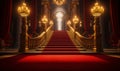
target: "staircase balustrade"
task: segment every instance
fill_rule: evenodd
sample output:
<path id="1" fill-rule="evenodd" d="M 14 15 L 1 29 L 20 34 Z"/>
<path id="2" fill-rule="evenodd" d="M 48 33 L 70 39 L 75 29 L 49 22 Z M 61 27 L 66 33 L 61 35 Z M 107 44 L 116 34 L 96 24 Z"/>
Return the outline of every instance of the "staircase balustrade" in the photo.
<path id="1" fill-rule="evenodd" d="M 28 45 L 29 49 L 34 49 L 38 47 L 42 47 L 40 46 L 44 45 L 45 42 L 47 38 L 46 39 L 47 34 L 48 36 L 49 34 L 52 30 L 53 24 L 52 24 L 46 29 L 46 33 L 45 31 L 43 32 L 38 36 L 33 38 L 29 38 Z"/>
<path id="2" fill-rule="evenodd" d="M 90 37 L 86 37 L 82 35 L 78 32 L 77 31 L 75 32 L 74 31 L 73 27 L 69 24 L 67 24 L 69 32 L 72 34 L 73 37 L 75 33 L 75 35 L 75 36 L 74 40 L 78 41 L 80 44 L 82 46 L 88 49 L 93 49 L 94 45 L 94 36 L 92 34 Z"/>

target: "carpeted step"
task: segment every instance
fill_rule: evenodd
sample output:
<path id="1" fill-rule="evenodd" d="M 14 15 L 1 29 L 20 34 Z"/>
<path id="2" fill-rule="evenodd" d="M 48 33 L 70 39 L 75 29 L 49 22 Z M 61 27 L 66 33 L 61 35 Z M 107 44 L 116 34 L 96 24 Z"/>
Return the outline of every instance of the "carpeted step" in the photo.
<path id="1" fill-rule="evenodd" d="M 79 54 L 80 52 L 79 51 L 75 51 L 71 50 L 72 51 L 44 51 L 43 54 Z"/>
<path id="2" fill-rule="evenodd" d="M 68 45 L 72 46 L 76 46 L 71 44 L 65 43 L 61 43 L 57 42 L 55 43 L 51 42 L 46 46 L 54 45 L 58 46 L 57 45 L 61 46 L 59 45 L 64 46 L 70 46 Z"/>
<path id="3" fill-rule="evenodd" d="M 44 48 L 42 47 L 49 48 L 83 48 L 83 46 L 77 45 L 79 46 L 69 45 L 51 45 L 47 46 L 41 46 L 37 48 Z"/>
<path id="4" fill-rule="evenodd" d="M 54 47 L 50 47 L 48 48 L 44 48 L 46 49 L 42 48 L 44 49 L 40 48 L 36 49 L 36 51 L 44 51 L 42 50 L 46 51 L 78 51 L 78 50 L 81 51 L 86 51 L 86 49 L 84 48 L 77 48 L 78 49 L 76 50 L 77 49 L 73 47 L 68 47 L 70 48 L 66 47 L 56 47 L 58 48 Z"/>
<path id="5" fill-rule="evenodd" d="M 55 31 L 52 36 L 46 47 L 43 49 L 43 53 L 45 53 L 50 54 L 48 53 L 52 54 L 50 53 L 55 54 L 73 54 L 76 53 L 74 54 L 79 53 L 79 50 L 77 48 L 77 46 L 76 48 L 72 41 L 68 35 L 66 31 Z M 41 49 L 37 49 L 37 51 L 41 51 Z"/>

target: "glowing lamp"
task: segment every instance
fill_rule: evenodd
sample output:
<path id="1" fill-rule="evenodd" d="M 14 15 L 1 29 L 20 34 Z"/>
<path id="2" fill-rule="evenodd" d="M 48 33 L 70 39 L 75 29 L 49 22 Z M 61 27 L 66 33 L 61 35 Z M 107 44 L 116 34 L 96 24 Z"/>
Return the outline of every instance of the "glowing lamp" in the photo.
<path id="1" fill-rule="evenodd" d="M 104 11 L 104 8 L 102 6 L 101 7 L 97 1 L 91 10 L 92 15 L 96 17 L 101 16 L 101 15 Z"/>
<path id="2" fill-rule="evenodd" d="M 46 16 L 43 16 L 42 21 L 42 23 L 46 24 L 48 21 L 48 20 Z"/>
<path id="3" fill-rule="evenodd" d="M 74 24 L 77 24 L 79 22 L 79 18 L 76 16 L 74 16 L 72 21 L 73 21 Z"/>
<path id="4" fill-rule="evenodd" d="M 21 6 L 19 6 L 17 10 L 20 15 L 20 16 L 25 17 L 26 17 L 30 14 L 30 10 L 27 6 L 26 3 L 23 2 Z"/>

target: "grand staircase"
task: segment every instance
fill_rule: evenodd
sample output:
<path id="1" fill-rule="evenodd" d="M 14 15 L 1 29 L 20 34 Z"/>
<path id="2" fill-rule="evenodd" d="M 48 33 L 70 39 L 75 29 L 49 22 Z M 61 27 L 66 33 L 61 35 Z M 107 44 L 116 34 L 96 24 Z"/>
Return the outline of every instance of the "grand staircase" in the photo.
<path id="1" fill-rule="evenodd" d="M 79 52 L 78 48 L 74 45 L 72 41 L 68 35 L 66 31 L 54 31 L 53 34 L 50 39 L 47 45 L 47 46 L 44 47 L 42 51 L 42 53 L 49 54 L 79 54 Z M 40 50 L 39 48 L 38 50 Z"/>

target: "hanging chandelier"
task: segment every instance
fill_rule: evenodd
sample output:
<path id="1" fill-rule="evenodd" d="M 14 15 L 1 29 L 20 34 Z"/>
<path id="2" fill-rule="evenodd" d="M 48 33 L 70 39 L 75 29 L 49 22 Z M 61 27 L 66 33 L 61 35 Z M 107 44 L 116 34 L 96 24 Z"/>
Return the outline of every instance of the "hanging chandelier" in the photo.
<path id="1" fill-rule="evenodd" d="M 53 0 L 54 3 L 59 6 L 63 5 L 65 2 L 65 0 Z"/>

